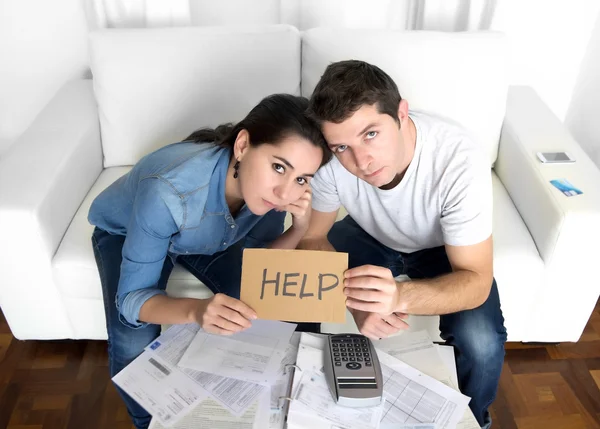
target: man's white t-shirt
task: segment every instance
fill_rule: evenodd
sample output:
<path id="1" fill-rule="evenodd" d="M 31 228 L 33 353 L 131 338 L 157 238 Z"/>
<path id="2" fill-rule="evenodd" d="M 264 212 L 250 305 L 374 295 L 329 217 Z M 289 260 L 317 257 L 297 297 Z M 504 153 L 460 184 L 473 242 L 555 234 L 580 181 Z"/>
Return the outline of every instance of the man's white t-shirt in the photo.
<path id="1" fill-rule="evenodd" d="M 343 206 L 351 217 L 370 235 L 389 248 L 406 253 L 445 245 L 462 246 L 476 244 L 488 238 L 492 231 L 492 200 L 491 171 L 489 160 L 481 146 L 476 144 L 461 126 L 446 119 L 422 112 L 410 111 L 409 116 L 416 126 L 416 143 L 414 157 L 400 183 L 391 190 L 382 190 L 367 183 L 346 170 L 336 158 L 320 169 L 312 181 L 314 210 L 325 212 L 332 212 Z"/>

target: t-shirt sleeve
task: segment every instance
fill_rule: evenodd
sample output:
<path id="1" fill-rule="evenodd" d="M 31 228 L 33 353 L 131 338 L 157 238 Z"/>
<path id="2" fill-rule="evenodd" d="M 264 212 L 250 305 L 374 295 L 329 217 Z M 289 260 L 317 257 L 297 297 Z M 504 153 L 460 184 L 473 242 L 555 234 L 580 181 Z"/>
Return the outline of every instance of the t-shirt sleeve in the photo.
<path id="1" fill-rule="evenodd" d="M 492 233 L 492 185 L 491 170 L 489 163 L 482 150 L 473 148 L 463 153 L 457 154 L 453 159 L 448 172 L 444 195 L 442 202 L 441 226 L 445 244 L 456 246 L 465 246 L 479 243 L 487 239 Z"/>
<path id="2" fill-rule="evenodd" d="M 341 206 L 335 178 L 332 166 L 332 161 L 319 169 L 311 182 L 312 190 L 312 208 L 321 212 L 333 212 L 338 210 Z"/>

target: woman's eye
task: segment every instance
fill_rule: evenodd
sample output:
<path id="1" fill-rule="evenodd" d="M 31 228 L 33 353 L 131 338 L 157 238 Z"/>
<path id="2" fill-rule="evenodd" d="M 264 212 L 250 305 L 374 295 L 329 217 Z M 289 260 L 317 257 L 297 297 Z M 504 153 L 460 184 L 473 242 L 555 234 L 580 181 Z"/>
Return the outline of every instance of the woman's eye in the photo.
<path id="1" fill-rule="evenodd" d="M 375 137 L 376 135 L 377 137 L 378 132 L 376 131 L 371 131 L 366 134 L 367 139 L 371 139 Z"/>
<path id="2" fill-rule="evenodd" d="M 274 170 L 279 173 L 281 174 L 285 173 L 285 168 L 282 164 L 274 163 L 272 165 Z"/>
<path id="3" fill-rule="evenodd" d="M 299 184 L 302 185 L 306 184 L 307 182 L 307 180 L 303 177 L 299 177 L 296 179 Z"/>
<path id="4" fill-rule="evenodd" d="M 347 146 L 345 145 L 340 145 L 336 147 L 335 151 L 338 153 L 344 152 L 347 148 Z"/>

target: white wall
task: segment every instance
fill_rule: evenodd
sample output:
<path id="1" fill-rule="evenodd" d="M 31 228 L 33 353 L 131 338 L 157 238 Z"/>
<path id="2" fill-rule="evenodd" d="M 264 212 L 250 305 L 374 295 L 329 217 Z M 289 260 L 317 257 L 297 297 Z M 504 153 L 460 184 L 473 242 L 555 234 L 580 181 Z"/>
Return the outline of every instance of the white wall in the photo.
<path id="1" fill-rule="evenodd" d="M 262 0 L 252 5 L 253 12 L 261 11 L 260 19 L 249 11 L 246 0 L 223 0 L 227 7 L 211 0 L 174 0 L 166 3 L 162 0 L 0 0 L 0 155 L 31 122 L 45 104 L 65 81 L 85 75 L 87 68 L 87 28 L 83 6 L 95 11 L 100 18 L 90 20 L 92 26 L 144 26 L 229 23 L 234 25 L 256 21 L 265 22 L 287 22 L 305 28 L 315 25 L 341 25 L 353 27 L 416 28 L 445 31 L 484 28 L 491 19 L 491 29 L 506 32 L 510 41 L 512 54 L 511 69 L 511 83 L 531 85 L 600 165 L 600 124 L 593 115 L 600 109 L 600 26 L 597 20 L 600 15 L 600 0 L 549 1 L 543 0 L 372 0 Z M 344 9 L 340 15 L 334 11 L 336 7 Z M 219 13 L 224 16 L 222 22 L 217 18 Z M 365 14 L 365 4 L 371 13 Z"/>
<path id="2" fill-rule="evenodd" d="M 68 80 L 83 76 L 87 69 L 87 28 L 81 0 L 0 0 L 0 156 L 29 125 L 42 108 L 63 84 Z"/>
<path id="3" fill-rule="evenodd" d="M 598 117 L 600 113 L 600 14 L 596 21 L 594 31 L 585 55 L 569 108 L 566 115 L 565 123 L 571 133 L 600 168 L 600 121 Z"/>
<path id="4" fill-rule="evenodd" d="M 537 0 L 502 0 L 497 2 L 491 28 L 507 33 L 511 47 L 510 82 L 514 84 L 530 85 L 539 93 L 541 97 L 562 121 L 569 107 L 584 55 L 590 40 L 596 20 L 600 11 L 600 2 L 596 0 L 579 0 L 559 1 Z"/>

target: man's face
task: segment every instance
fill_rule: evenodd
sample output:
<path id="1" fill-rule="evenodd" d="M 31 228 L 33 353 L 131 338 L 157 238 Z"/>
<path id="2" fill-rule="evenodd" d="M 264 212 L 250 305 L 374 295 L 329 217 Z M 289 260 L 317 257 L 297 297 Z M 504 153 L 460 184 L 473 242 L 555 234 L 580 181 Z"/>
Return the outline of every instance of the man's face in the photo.
<path id="1" fill-rule="evenodd" d="M 398 169 L 402 162 L 405 152 L 404 142 L 399 123 L 390 116 L 378 112 L 376 105 L 364 105 L 350 117 L 341 123 L 323 122 L 322 131 L 332 151 L 344 167 L 353 174 L 373 186 L 382 187 L 393 181 L 399 173 Z"/>

